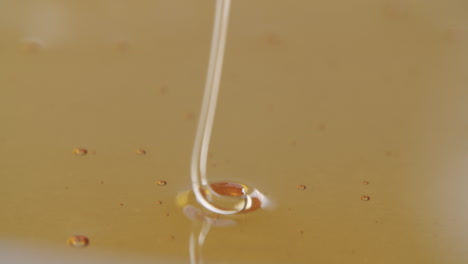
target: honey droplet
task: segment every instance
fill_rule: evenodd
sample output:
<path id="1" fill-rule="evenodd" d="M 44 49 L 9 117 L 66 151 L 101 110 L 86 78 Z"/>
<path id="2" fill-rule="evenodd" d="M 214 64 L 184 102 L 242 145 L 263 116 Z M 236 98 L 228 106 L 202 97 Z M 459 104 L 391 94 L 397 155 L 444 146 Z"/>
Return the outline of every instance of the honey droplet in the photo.
<path id="1" fill-rule="evenodd" d="M 76 148 L 73 150 L 73 154 L 79 156 L 83 156 L 87 154 L 89 152 L 86 149 L 82 148 Z"/>
<path id="2" fill-rule="evenodd" d="M 362 195 L 364 196 L 361 196 L 361 200 L 364 201 L 369 201 L 370 199 L 370 197 L 366 195 Z"/>
<path id="3" fill-rule="evenodd" d="M 74 247 L 80 248 L 88 246 L 89 242 L 89 239 L 85 236 L 80 235 L 76 235 L 71 237 L 67 240 L 67 244 Z"/>
<path id="4" fill-rule="evenodd" d="M 142 156 L 143 156 L 147 154 L 146 150 L 142 149 L 138 149 L 137 151 L 136 149 L 136 154 Z"/>
<path id="5" fill-rule="evenodd" d="M 159 180 L 158 182 L 157 180 L 157 185 L 162 186 L 168 185 L 166 184 L 168 183 L 164 180 Z"/>
<path id="6" fill-rule="evenodd" d="M 225 182 L 218 182 L 216 183 L 211 183 L 210 186 L 213 191 L 221 195 L 235 197 L 240 197 L 244 195 L 245 195 L 245 189 L 243 185 L 237 183 Z"/>
<path id="7" fill-rule="evenodd" d="M 304 185 L 299 185 L 296 187 L 300 190 L 305 190 L 308 188 Z"/>

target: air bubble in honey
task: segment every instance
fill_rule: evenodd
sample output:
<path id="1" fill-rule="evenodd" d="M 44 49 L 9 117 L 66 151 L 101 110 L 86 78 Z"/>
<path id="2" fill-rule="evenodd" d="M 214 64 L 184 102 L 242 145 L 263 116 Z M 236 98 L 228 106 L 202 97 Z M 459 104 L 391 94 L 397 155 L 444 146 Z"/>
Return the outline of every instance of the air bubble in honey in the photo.
<path id="1" fill-rule="evenodd" d="M 86 149 L 82 148 L 76 148 L 73 150 L 73 154 L 79 156 L 83 156 L 87 154 L 89 152 Z"/>
<path id="2" fill-rule="evenodd" d="M 146 150 L 142 149 L 138 149 L 137 151 L 136 149 L 136 154 L 142 156 L 143 156 L 147 154 Z"/>
<path id="3" fill-rule="evenodd" d="M 163 186 L 167 185 L 167 182 L 164 180 L 159 180 L 156 182 L 158 186 Z"/>
<path id="4" fill-rule="evenodd" d="M 364 196 L 361 196 L 361 200 L 364 201 L 369 201 L 370 199 L 370 197 L 366 195 L 362 195 Z"/>
<path id="5" fill-rule="evenodd" d="M 71 237 L 67 240 L 67 244 L 74 247 L 81 248 L 85 247 L 89 245 L 89 239 L 85 236 L 80 235 L 76 235 Z"/>

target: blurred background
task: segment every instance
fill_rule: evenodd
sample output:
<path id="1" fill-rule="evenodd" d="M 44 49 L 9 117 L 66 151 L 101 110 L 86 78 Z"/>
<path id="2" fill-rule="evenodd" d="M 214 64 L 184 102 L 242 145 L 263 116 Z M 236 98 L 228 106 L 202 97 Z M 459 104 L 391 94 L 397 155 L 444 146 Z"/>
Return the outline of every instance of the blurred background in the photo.
<path id="1" fill-rule="evenodd" d="M 468 88 L 468 2 L 456 0 L 253 1 L 235 0 L 232 4 L 223 74 L 208 164 L 208 177 L 213 181 L 228 180 L 245 183 L 259 189 L 273 201 L 274 207 L 236 217 L 237 225 L 230 227 L 214 227 L 207 236 L 203 251 L 205 263 L 350 263 L 425 263 L 467 264 L 468 178 Z M 145 0 L 136 1 L 120 0 L 2 0 L 0 4 L 0 236 L 0 263 L 189 263 L 189 235 L 198 226 L 184 216 L 176 201 L 176 195 L 190 188 L 189 167 L 208 61 L 215 1 Z M 87 238 L 76 241 L 77 235 Z"/>

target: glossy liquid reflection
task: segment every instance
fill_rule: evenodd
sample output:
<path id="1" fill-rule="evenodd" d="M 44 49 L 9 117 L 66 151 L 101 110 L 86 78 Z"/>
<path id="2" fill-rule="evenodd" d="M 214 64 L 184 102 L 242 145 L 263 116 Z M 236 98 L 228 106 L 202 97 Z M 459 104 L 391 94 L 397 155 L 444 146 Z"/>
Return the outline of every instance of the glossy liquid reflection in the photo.
<path id="1" fill-rule="evenodd" d="M 228 219 L 247 218 L 238 225 L 227 228 L 211 228 L 204 244 L 205 261 L 217 263 L 376 263 L 468 263 L 466 224 L 466 148 L 465 144 L 467 99 L 466 78 L 467 17 L 462 1 L 368 1 L 327 2 L 235 1 L 230 25 L 222 87 L 210 151 L 215 154 L 207 173 L 211 182 L 228 180 L 252 185 L 274 196 L 281 203 L 278 210 L 245 216 L 231 215 Z M 5 0 L 1 11 L 2 97 L 1 165 L 2 234 L 20 239 L 38 239 L 38 245 L 53 243 L 74 255 L 86 255 L 93 251 L 132 252 L 152 255 L 152 262 L 168 263 L 159 257 L 180 256 L 180 263 L 188 263 L 187 245 L 191 224 L 172 203 L 174 193 L 187 187 L 188 158 L 195 127 L 206 59 L 207 44 L 214 2 L 148 1 L 94 1 L 25 1 Z M 25 28 L 32 23 L 27 18 L 56 7 L 62 7 L 68 41 L 62 45 L 44 31 Z M 86 234 L 92 241 L 86 250 L 77 250 L 64 243 L 73 234 Z M 39 49 L 30 53 L 21 51 L 22 40 L 39 39 Z M 74 147 L 88 147 L 89 154 L 81 157 L 71 154 Z M 128 42 L 128 49 L 121 53 L 115 46 L 120 39 Z M 133 151 L 142 146 L 149 152 L 147 156 L 138 156 Z M 168 180 L 168 186 L 159 187 L 154 183 L 160 179 Z M 0 254 L 0 263 L 22 263 L 3 259 L 7 254 Z M 360 201 L 361 195 L 370 195 L 371 201 Z M 296 188 L 297 184 L 307 185 L 305 192 Z M 154 200 L 163 200 L 163 205 L 154 204 Z"/>
<path id="2" fill-rule="evenodd" d="M 214 204 L 217 204 L 223 210 L 238 210 L 239 207 L 243 206 L 243 202 L 236 198 L 241 195 L 248 195 L 252 202 L 249 208 L 240 211 L 236 214 L 231 214 L 225 215 L 213 212 L 208 210 L 198 203 L 192 190 L 188 190 L 177 195 L 177 203 L 182 209 L 184 215 L 193 222 L 193 230 L 190 235 L 189 244 L 189 248 L 191 263 L 203 263 L 202 252 L 203 246 L 210 230 L 214 227 L 227 227 L 235 225 L 239 223 L 240 215 L 252 212 L 262 208 L 268 208 L 271 204 L 265 196 L 257 190 L 241 184 L 225 182 L 218 182 L 209 184 L 209 188 L 201 187 L 200 191 L 205 199 Z"/>
<path id="3" fill-rule="evenodd" d="M 231 223 L 231 221 L 218 219 L 219 215 L 230 215 L 237 214 L 244 211 L 252 211 L 261 207 L 261 202 L 258 196 L 265 197 L 255 189 L 249 190 L 244 184 L 229 182 L 219 182 L 209 184 L 206 173 L 208 153 L 214 118 L 216 110 L 216 106 L 221 77 L 230 5 L 230 0 L 217 0 L 214 23 L 209 65 L 206 79 L 205 90 L 193 151 L 191 163 L 191 177 L 192 191 L 198 203 L 207 211 L 217 214 L 216 219 L 211 218 L 201 210 L 189 205 L 184 206 L 184 212 L 191 220 L 201 220 L 202 224 L 197 236 L 195 231 L 190 234 L 190 258 L 192 264 L 203 262 L 201 252 L 206 236 L 213 225 L 222 225 L 222 223 Z M 195 239 L 196 235 L 199 239 Z"/>
<path id="4" fill-rule="evenodd" d="M 192 154 L 191 167 L 191 178 L 192 190 L 198 202 L 206 209 L 216 213 L 225 215 L 234 214 L 250 209 L 252 205 L 252 197 L 244 191 L 244 184 L 229 182 L 209 183 L 206 175 L 208 154 L 209 147 L 214 119 L 221 77 L 228 22 L 230 4 L 230 0 L 217 0 L 216 7 L 211 49 L 202 107 L 200 114 L 197 131 Z M 214 203 L 216 197 L 226 198 L 228 196 L 239 200 L 234 207 L 230 209 L 222 208 Z"/>

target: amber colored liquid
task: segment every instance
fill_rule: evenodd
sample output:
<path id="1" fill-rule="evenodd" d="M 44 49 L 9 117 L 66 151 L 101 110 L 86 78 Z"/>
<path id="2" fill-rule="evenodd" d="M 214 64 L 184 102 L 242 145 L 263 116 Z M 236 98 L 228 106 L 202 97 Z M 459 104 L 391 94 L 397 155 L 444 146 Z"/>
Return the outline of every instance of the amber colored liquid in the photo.
<path id="1" fill-rule="evenodd" d="M 468 219 L 467 187 L 468 81 L 466 72 L 468 57 L 468 5 L 462 1 L 399 1 L 395 0 L 325 1 L 260 1 L 233 1 L 223 74 L 208 163 L 208 174 L 211 182 L 237 181 L 259 189 L 275 203 L 271 210 L 257 210 L 237 216 L 238 225 L 212 228 L 206 237 L 202 250 L 205 263 L 389 264 L 468 263 L 466 223 Z M 175 201 L 177 194 L 190 188 L 190 159 L 206 74 L 214 8 L 214 1 L 112 1 L 4 0 L 0 7 L 0 263 L 107 263 L 189 263 L 189 235 L 197 225 L 185 216 Z M 89 244 L 81 249 L 67 245 L 67 240 L 75 235 L 89 238 Z"/>

